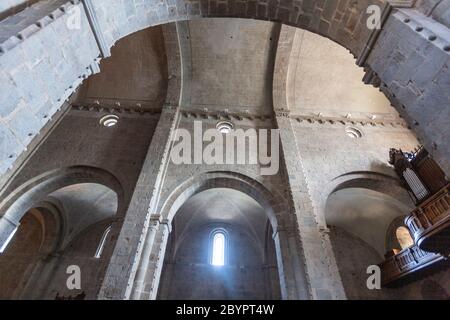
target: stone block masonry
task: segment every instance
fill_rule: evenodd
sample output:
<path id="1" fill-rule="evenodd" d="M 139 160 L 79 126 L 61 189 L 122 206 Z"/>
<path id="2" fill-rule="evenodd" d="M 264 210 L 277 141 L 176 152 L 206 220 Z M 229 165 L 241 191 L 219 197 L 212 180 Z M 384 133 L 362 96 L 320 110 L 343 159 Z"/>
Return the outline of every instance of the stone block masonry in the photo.
<path id="1" fill-rule="evenodd" d="M 81 29 L 77 30 L 70 28 L 68 11 L 76 9 L 84 12 L 81 4 L 68 4 L 55 9 L 55 3 L 45 1 L 0 22 L 0 133 L 0 172 L 5 172 L 19 154 L 25 150 L 30 142 L 75 89 L 79 86 L 83 79 L 94 73 L 96 67 L 91 67 L 98 63 L 99 50 L 84 14 L 80 14 Z M 38 19 L 40 12 L 51 11 L 50 15 Z M 11 32 L 17 32 L 15 37 L 7 37 Z M 25 27 L 19 31 L 19 27 Z"/>
<path id="2" fill-rule="evenodd" d="M 88 1 L 90 6 L 85 6 L 78 0 L 69 1 L 57 0 L 53 1 L 42 1 L 0 22 L 0 86 L 1 96 L 0 133 L 0 174 L 6 171 L 48 120 L 80 83 L 82 79 L 97 71 L 98 56 L 109 52 L 108 48 L 121 38 L 145 28 L 170 22 L 205 17 L 227 17 L 246 18 L 275 21 L 305 29 L 332 39 L 351 51 L 355 58 L 371 49 L 372 45 L 367 47 L 373 31 L 366 27 L 368 5 L 384 6 L 387 2 L 379 0 L 352 1 L 348 0 L 269 0 L 216 1 L 196 0 L 173 1 L 169 0 L 157 2 L 148 0 L 134 1 L 108 0 Z M 373 52 L 369 52 L 369 57 L 363 64 L 365 68 L 376 73 L 385 93 L 400 112 L 403 108 L 409 110 L 406 117 L 413 130 L 416 123 L 426 128 L 415 131 L 446 172 L 450 173 L 448 160 L 449 141 L 429 128 L 439 128 L 443 119 L 442 106 L 448 105 L 448 63 L 450 44 L 448 29 L 445 30 L 447 6 L 441 4 L 444 13 L 432 12 L 432 17 L 427 18 L 435 24 L 436 28 L 423 44 L 419 44 L 425 33 L 421 31 L 412 32 L 406 19 L 399 19 L 397 14 L 419 15 L 422 24 L 425 16 L 416 10 L 395 9 L 385 25 Z M 434 51 L 421 63 L 421 68 L 432 71 L 441 66 L 440 71 L 435 73 L 436 81 L 429 82 L 429 72 L 412 72 L 416 67 L 409 69 L 411 84 L 408 90 L 415 92 L 420 83 L 428 83 L 426 92 L 421 95 L 420 103 L 412 103 L 409 95 L 395 93 L 406 73 L 395 71 L 407 66 L 402 57 L 413 57 L 419 46 L 423 53 Z M 382 40 L 398 36 L 404 52 L 393 56 L 391 51 L 381 48 L 387 46 L 388 41 Z M 412 1 L 396 1 L 392 3 L 400 7 L 411 6 Z M 72 28 L 77 11 L 79 12 L 80 28 Z M 89 17 L 95 16 L 95 23 L 89 23 L 84 7 L 90 8 Z M 416 111 L 419 105 L 426 105 L 427 112 Z M 418 26 L 419 30 L 430 30 L 423 26 Z M 417 46 L 406 45 L 416 42 Z M 371 68 L 376 62 L 383 62 Z"/>
<path id="3" fill-rule="evenodd" d="M 448 122 L 450 118 L 450 32 L 448 28 L 429 17 L 425 17 L 414 10 L 404 10 L 393 13 L 388 20 L 367 62 L 382 81 L 381 90 L 386 94 L 398 111 L 405 119 L 421 141 L 427 148 L 449 176 L 450 170 L 450 148 L 448 144 L 450 133 Z"/>

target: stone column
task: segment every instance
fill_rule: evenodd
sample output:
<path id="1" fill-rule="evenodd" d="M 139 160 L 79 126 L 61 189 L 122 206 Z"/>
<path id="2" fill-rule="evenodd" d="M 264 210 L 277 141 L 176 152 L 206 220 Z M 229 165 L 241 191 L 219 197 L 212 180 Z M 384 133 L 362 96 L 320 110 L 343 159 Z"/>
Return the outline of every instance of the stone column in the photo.
<path id="1" fill-rule="evenodd" d="M 309 284 L 304 263 L 300 257 L 303 256 L 302 251 L 298 244 L 298 240 L 295 233 L 295 228 L 291 227 L 287 228 L 279 227 L 274 233 L 273 237 L 276 248 L 278 269 L 280 281 L 281 293 L 282 300 L 307 300 L 311 298 L 309 291 Z"/>
<path id="2" fill-rule="evenodd" d="M 130 295 L 132 300 L 143 300 L 156 299 L 156 296 L 159 283 L 159 276 L 161 273 L 167 241 L 171 230 L 169 223 L 166 219 L 161 222 L 161 216 L 156 214 L 151 217 L 151 221 L 141 258 L 141 259 Z"/>
<path id="3" fill-rule="evenodd" d="M 152 212 L 158 200 L 160 189 L 167 167 L 172 139 L 179 117 L 179 108 L 172 106 L 163 106 L 162 113 L 154 134 L 128 209 L 113 253 L 99 294 L 99 299 L 129 299 L 134 283 L 143 252 L 147 252 L 152 245 L 152 241 L 147 244 L 147 240 L 152 240 L 154 232 L 153 225 L 150 229 Z M 140 286 L 141 277 L 136 284 Z"/>
<path id="4" fill-rule="evenodd" d="M 313 299 L 344 299 L 346 298 L 328 235 L 325 231 L 320 229 L 316 220 L 313 204 L 310 195 L 306 178 L 304 172 L 301 153 L 296 142 L 296 138 L 291 123 L 289 111 L 285 109 L 275 111 L 277 125 L 280 130 L 281 148 L 282 154 L 284 158 L 287 180 L 289 186 L 291 198 L 298 226 L 298 231 L 306 265 L 306 272 Z"/>
<path id="5" fill-rule="evenodd" d="M 149 255 L 142 258 L 148 260 L 144 278 L 143 286 L 143 290 L 136 294 L 137 299 L 144 300 L 155 300 L 157 297 L 160 279 L 164 262 L 164 258 L 167 246 L 169 235 L 171 231 L 170 225 L 167 219 L 164 219 L 160 224 L 156 234 L 154 242 Z"/>

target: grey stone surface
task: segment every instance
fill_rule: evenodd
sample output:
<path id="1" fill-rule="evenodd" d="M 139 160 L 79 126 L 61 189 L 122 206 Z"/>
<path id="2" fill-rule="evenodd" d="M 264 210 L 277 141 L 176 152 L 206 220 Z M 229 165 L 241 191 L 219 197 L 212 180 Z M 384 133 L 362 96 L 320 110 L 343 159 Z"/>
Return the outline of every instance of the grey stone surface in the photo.
<path id="1" fill-rule="evenodd" d="M 35 110 L 40 110 L 38 117 L 45 113 L 52 114 L 81 82 L 76 78 L 89 76 L 92 72 L 89 67 L 101 53 L 85 14 L 83 6 L 77 1 L 68 4 L 63 1 L 42 1 L 13 16 L 1 21 L 2 31 L 0 38 L 2 53 L 1 59 L 8 76 L 14 78 L 16 67 L 26 64 L 28 69 L 16 70 L 28 75 L 31 67 L 36 78 L 34 82 L 22 80 L 15 84 L 20 92 L 9 98 L 10 104 L 5 110 L 12 110 L 14 103 L 23 98 Z M 348 49 L 357 57 L 365 47 L 371 32 L 364 23 L 367 8 L 369 4 L 383 5 L 383 1 L 360 1 L 350 4 L 346 1 L 264 1 L 259 3 L 251 1 L 223 1 L 218 3 L 203 1 L 175 2 L 126 2 L 116 0 L 112 1 L 97 1 L 91 4 L 107 47 L 111 46 L 122 37 L 147 27 L 168 22 L 201 17 L 235 17 L 277 21 L 290 25 L 310 30 L 334 40 Z M 402 61 L 401 56 L 390 58 L 390 51 L 377 50 L 371 53 L 372 58 L 384 62 L 384 68 L 389 68 L 389 72 L 380 71 L 373 59 L 366 63 L 366 67 L 371 67 L 389 88 L 383 90 L 399 110 L 404 106 L 411 110 L 415 108 L 409 97 L 399 93 L 395 93 L 398 79 L 403 74 L 396 71 Z M 435 140 L 435 134 L 429 130 L 415 130 L 430 150 L 435 144 L 442 149 L 450 149 L 441 139 Z M 26 46 L 33 41 L 52 44 L 44 56 L 50 58 L 36 65 L 41 60 L 29 55 L 34 53 L 40 58 L 39 49 L 26 50 Z M 407 31 L 408 27 L 402 19 L 397 27 L 406 31 L 391 31 L 390 35 L 397 34 L 404 42 L 409 37 L 418 42 L 421 36 Z M 422 113 L 408 112 L 409 117 L 405 117 L 412 127 L 416 123 L 429 123 Z M 446 172 L 450 172 L 449 166 L 445 159 L 449 155 L 443 150 L 431 150 Z M 440 8 L 434 8 L 435 12 L 443 12 L 432 16 L 439 22 L 446 24 L 447 5 L 445 2 L 439 4 Z M 430 93 L 435 99 L 439 97 L 445 101 L 445 79 L 441 86 L 437 85 L 430 89 Z M 81 30 L 70 30 L 74 10 L 80 12 Z M 418 82 L 428 80 L 420 78 L 423 73 L 417 73 L 410 79 L 414 81 L 407 89 L 414 92 Z M 436 54 L 448 57 L 448 53 L 443 50 L 448 44 L 448 36 L 444 36 Z M 40 85 L 47 96 L 39 94 L 39 99 L 28 94 Z M 29 139 L 20 132 L 17 137 L 24 147 Z M 425 93 L 423 104 L 441 104 L 441 101 L 429 101 Z M 9 62 L 8 53 L 20 58 L 19 61 Z M 414 50 L 409 46 L 405 46 L 408 53 L 414 55 Z M 426 11 L 430 4 L 425 4 L 419 7 Z M 432 120 L 433 124 L 444 117 L 439 116 Z M 54 80 L 47 89 L 49 76 Z M 388 22 L 383 29 L 391 28 L 392 23 Z M 46 112 L 42 111 L 42 104 L 47 105 Z M 439 109 L 429 113 L 439 115 Z M 383 31 L 378 46 L 383 42 Z M 48 63 L 43 69 L 44 74 L 38 69 Z M 426 63 L 427 68 L 433 67 Z M 39 44 L 32 47 L 39 48 Z M 389 21 L 396 19 L 391 17 Z"/>
<path id="2" fill-rule="evenodd" d="M 80 1 L 43 1 L 0 22 L 0 89 L 8 94 L 0 96 L 0 172 L 5 171 L 36 136 L 54 113 L 87 77 L 97 72 L 102 49 L 93 33 L 101 31 L 108 47 L 117 43 L 110 59 L 102 62 L 102 74 L 90 78 L 78 92 L 75 105 L 37 149 L 28 150 L 29 156 L 2 188 L 0 207 L 0 240 L 20 219 L 8 225 L 9 212 L 35 204 L 47 190 L 94 177 L 97 169 L 114 177 L 122 187 L 117 216 L 112 222 L 112 233 L 102 261 L 95 263 L 89 258 L 107 224 L 96 224 L 80 233 L 69 249 L 45 265 L 35 264 L 34 273 L 42 273 L 43 281 L 34 278 L 41 296 L 52 298 L 55 293 L 70 294 L 62 286 L 65 266 L 74 260 L 88 270 L 97 270 L 86 280 L 88 298 L 113 299 L 156 299 L 160 288 L 164 293 L 160 297 L 178 296 L 196 277 L 180 279 L 180 287 L 168 284 L 167 279 L 178 266 L 168 257 L 181 225 L 177 211 L 189 198 L 209 189 L 226 188 L 247 194 L 263 207 L 272 228 L 281 297 L 285 299 L 330 299 L 363 298 L 369 296 L 361 286 L 364 279 L 361 271 L 367 263 L 376 263 L 372 248 L 384 246 L 339 233 L 335 238 L 329 230 L 326 205 L 328 198 L 337 188 L 355 186 L 387 193 L 403 202 L 405 193 L 396 181 L 392 168 L 386 165 L 389 147 L 413 150 L 418 142 L 406 124 L 374 89 L 355 84 L 355 78 L 363 75 L 352 68 L 348 57 L 324 40 L 315 42 L 314 35 L 275 23 L 240 21 L 245 37 L 232 27 L 233 20 L 184 21 L 202 17 L 233 17 L 275 21 L 309 30 L 332 39 L 358 57 L 367 44 L 371 33 L 364 25 L 366 6 L 380 1 L 160 1 L 92 1 L 98 25 L 93 31 Z M 419 2 L 419 10 L 393 10 L 364 62 L 365 69 L 447 172 L 450 168 L 448 141 L 448 42 L 446 3 Z M 232 121 L 237 128 L 279 128 L 281 132 L 281 170 L 273 176 L 262 176 L 259 165 L 186 164 L 176 165 L 168 160 L 175 128 L 191 130 L 199 119 L 206 128 L 214 128 L 219 120 Z M 395 297 L 427 297 L 437 293 L 435 282 L 449 282 L 439 274 L 411 287 L 412 293 L 396 292 Z M 119 116 L 119 125 L 107 129 L 99 124 L 100 117 L 111 113 Z M 186 260 L 179 270 L 190 274 L 209 269 L 193 267 L 196 261 Z M 315 46 L 337 57 L 336 61 L 322 57 L 308 58 Z M 363 258 L 353 268 L 348 265 L 355 257 L 341 248 L 352 245 Z M 72 30 L 73 10 L 81 12 L 80 29 Z M 47 173 L 61 171 L 72 175 L 52 178 L 40 185 Z M 263 46 L 252 64 L 252 41 Z M 230 291 L 239 298 L 249 289 L 245 287 Z M 142 31 L 146 28 L 172 21 L 177 23 Z M 361 137 L 349 138 L 348 132 L 360 132 Z M 391 293 L 383 291 L 376 297 L 389 298 Z M 30 228 L 30 238 L 35 238 L 35 228 Z M 46 281 L 55 281 L 54 285 L 44 288 Z M 307 86 L 301 84 L 302 76 L 308 79 Z M 350 87 L 353 95 L 349 97 L 345 90 Z M 213 29 L 214 40 L 206 33 Z M 388 232 L 379 226 L 379 235 Z M 260 281 L 256 273 L 251 283 Z M 50 271 L 53 267 L 57 271 L 53 278 Z M 251 112 L 244 109 L 254 103 Z M 186 253 L 197 249 L 185 247 Z M 383 221 L 392 215 L 386 213 Z"/>
<path id="3" fill-rule="evenodd" d="M 24 291 L 22 298 L 43 299 L 53 299 L 57 292 L 61 295 L 74 295 L 65 286 L 66 276 L 66 266 L 79 263 L 83 276 L 83 287 L 88 299 L 96 298 L 108 263 L 124 218 L 125 212 L 133 192 L 145 154 L 145 150 L 150 141 L 160 114 L 121 114 L 118 126 L 113 128 L 107 128 L 100 125 L 99 120 L 106 112 L 90 111 L 80 111 L 74 109 L 68 114 L 21 169 L 20 174 L 12 179 L 1 192 L 2 216 L 4 212 L 3 200 L 11 195 L 20 197 L 26 187 L 39 176 L 66 168 L 101 168 L 116 177 L 123 192 L 120 196 L 119 207 L 114 219 L 108 219 L 106 227 L 103 217 L 99 223 L 93 225 L 89 228 L 83 227 L 83 223 L 76 223 L 73 216 L 66 217 L 67 234 L 78 230 L 79 232 L 67 247 L 59 252 L 61 257 L 52 262 L 36 265 L 36 276 L 28 280 L 31 284 L 37 281 L 38 285 L 30 287 L 28 291 Z M 61 215 L 77 215 L 81 218 L 84 213 L 78 212 L 73 204 L 86 202 L 88 197 L 78 199 L 73 196 L 64 208 L 63 198 L 57 193 L 36 194 L 34 202 L 26 205 L 33 207 L 50 196 L 57 203 L 61 204 Z M 101 261 L 92 257 L 108 224 L 113 226 L 110 239 L 105 249 Z M 75 184 L 79 174 L 62 179 L 60 187 Z M 84 178 L 85 182 L 104 183 L 89 175 Z M 108 198 L 98 198 L 99 203 L 103 203 Z M 92 207 L 84 210 L 100 211 Z M 44 285 L 48 281 L 52 285 Z M 128 142 L 133 138 L 133 144 Z M 80 189 L 77 194 L 82 194 Z M 91 217 L 96 216 L 91 212 Z"/>
<path id="4" fill-rule="evenodd" d="M 450 102 L 450 91 L 448 90 L 450 78 L 449 74 L 450 52 L 443 49 L 448 46 L 450 35 L 449 29 L 430 18 L 421 15 L 411 10 L 397 11 L 389 18 L 384 29 L 369 58 L 368 63 L 372 69 L 382 80 L 381 89 L 389 98 L 398 111 L 405 119 L 419 138 L 448 175 L 450 168 L 450 149 L 447 138 L 450 133 L 446 121 L 450 116 L 450 110 L 448 106 Z"/>

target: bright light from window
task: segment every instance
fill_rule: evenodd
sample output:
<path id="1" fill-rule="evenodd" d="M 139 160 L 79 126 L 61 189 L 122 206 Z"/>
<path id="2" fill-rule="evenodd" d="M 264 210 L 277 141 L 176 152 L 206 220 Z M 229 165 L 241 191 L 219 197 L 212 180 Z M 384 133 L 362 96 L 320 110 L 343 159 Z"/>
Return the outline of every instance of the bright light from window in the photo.
<path id="1" fill-rule="evenodd" d="M 16 227 L 11 233 L 8 237 L 4 243 L 1 247 L 0 250 L 0 254 L 4 252 L 4 251 L 7 247 L 10 242 L 14 236 L 18 229 L 18 227 Z"/>
<path id="2" fill-rule="evenodd" d="M 219 232 L 215 234 L 214 234 L 213 238 L 212 251 L 212 259 L 211 264 L 215 266 L 224 266 L 225 260 L 225 237 L 224 233 Z"/>
<path id="3" fill-rule="evenodd" d="M 402 226 L 401 226 L 396 229 L 396 236 L 399 243 L 402 249 L 405 249 L 410 247 L 414 245 L 414 241 L 411 236 L 408 229 L 406 227 Z"/>

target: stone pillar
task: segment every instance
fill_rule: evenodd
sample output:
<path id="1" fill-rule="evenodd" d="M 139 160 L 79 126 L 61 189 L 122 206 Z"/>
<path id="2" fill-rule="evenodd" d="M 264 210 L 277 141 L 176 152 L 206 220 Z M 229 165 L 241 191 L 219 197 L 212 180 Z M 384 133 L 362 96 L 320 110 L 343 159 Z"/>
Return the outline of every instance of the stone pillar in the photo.
<path id="1" fill-rule="evenodd" d="M 150 225 L 145 242 L 140 262 L 131 292 L 130 297 L 135 300 L 142 300 L 155 299 L 159 282 L 155 278 L 158 268 L 158 262 L 163 261 L 168 235 L 170 232 L 170 226 L 166 220 L 161 221 L 161 215 L 153 214 L 150 219 Z"/>
<path id="2" fill-rule="evenodd" d="M 156 205 L 167 167 L 172 139 L 179 117 L 179 107 L 164 106 L 157 126 L 131 200 L 113 253 L 99 294 L 99 299 L 129 299 L 134 284 L 143 251 L 147 253 L 152 243 L 147 244 L 146 240 L 153 239 L 153 227 L 149 228 L 151 224 L 151 213 Z M 138 278 L 136 285 L 140 286 L 141 278 Z M 139 274 L 142 278 L 142 270 Z"/>
<path id="3" fill-rule="evenodd" d="M 148 259 L 147 268 L 144 270 L 145 274 L 142 293 L 141 291 L 138 296 L 136 293 L 137 299 L 144 300 L 155 300 L 157 297 L 160 279 L 164 262 L 164 258 L 168 240 L 171 229 L 170 225 L 167 219 L 164 219 L 160 224 L 156 234 L 155 239 L 150 254 L 141 260 Z"/>
<path id="4" fill-rule="evenodd" d="M 23 300 L 34 300 L 49 299 L 53 298 L 49 296 L 49 287 L 54 279 L 57 272 L 60 267 L 61 261 L 61 255 L 57 253 L 49 255 L 44 254 L 37 262 L 33 268 L 33 270 L 28 280 L 23 289 L 18 292 L 22 292 L 18 299 Z"/>
<path id="5" fill-rule="evenodd" d="M 292 227 L 286 228 L 279 227 L 274 233 L 273 237 L 275 244 L 277 256 L 277 260 L 281 291 L 281 296 L 283 300 L 307 300 L 311 298 L 308 286 L 308 281 L 304 263 L 299 257 L 303 255 L 298 245 L 298 240 Z"/>
<path id="6" fill-rule="evenodd" d="M 288 110 L 283 109 L 276 112 L 276 119 L 277 125 L 280 130 L 281 147 L 285 165 L 287 181 L 289 186 L 292 203 L 298 226 L 298 231 L 306 265 L 306 272 L 313 299 L 344 299 L 346 298 L 328 235 L 319 228 L 315 215 L 312 201 L 309 193 L 308 184 L 304 172 L 301 153 L 298 148 L 295 135 L 292 126 Z M 293 236 L 286 237 L 292 241 Z M 299 280 L 297 276 L 296 281 Z"/>

